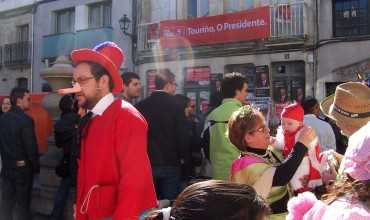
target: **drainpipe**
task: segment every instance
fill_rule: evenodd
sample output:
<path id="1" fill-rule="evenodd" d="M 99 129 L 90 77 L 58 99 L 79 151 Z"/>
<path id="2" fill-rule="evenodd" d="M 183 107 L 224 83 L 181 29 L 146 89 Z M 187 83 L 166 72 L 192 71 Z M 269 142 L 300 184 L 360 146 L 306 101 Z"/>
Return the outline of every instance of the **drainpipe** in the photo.
<path id="1" fill-rule="evenodd" d="M 315 0 L 315 16 L 314 29 L 315 33 L 314 44 L 314 49 L 313 53 L 314 59 L 313 81 L 312 92 L 314 97 L 316 97 L 318 73 L 318 55 L 320 35 L 319 34 L 319 0 Z"/>
<path id="2" fill-rule="evenodd" d="M 137 49 L 138 31 L 137 26 L 138 28 L 137 4 L 137 0 L 132 0 L 132 21 L 133 19 L 132 26 L 132 30 L 131 43 L 132 57 L 133 69 L 135 69 L 135 66 L 137 62 Z"/>
<path id="3" fill-rule="evenodd" d="M 33 4 L 31 11 L 32 12 L 31 19 L 31 28 L 32 32 L 31 49 L 31 56 L 30 54 L 31 63 L 30 74 L 31 72 L 30 79 L 31 83 L 30 84 L 30 92 L 33 92 L 34 90 L 34 76 L 33 78 L 34 70 L 33 72 L 34 64 L 34 47 L 35 35 L 34 26 L 35 28 L 34 22 L 35 18 L 34 20 L 37 5 L 36 0 Z"/>

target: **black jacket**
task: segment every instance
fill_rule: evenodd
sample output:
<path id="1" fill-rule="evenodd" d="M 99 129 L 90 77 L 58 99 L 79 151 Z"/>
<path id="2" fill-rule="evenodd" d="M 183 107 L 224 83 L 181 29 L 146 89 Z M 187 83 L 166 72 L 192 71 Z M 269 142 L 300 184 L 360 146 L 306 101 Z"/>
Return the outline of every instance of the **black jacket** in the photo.
<path id="1" fill-rule="evenodd" d="M 185 141 L 187 133 L 186 128 L 184 110 L 176 104 L 174 97 L 167 93 L 162 91 L 155 91 L 146 99 L 138 103 L 136 107 L 143 115 L 147 121 L 149 126 L 148 137 L 148 148 L 150 160 L 153 167 L 164 166 L 175 166 L 180 167 L 182 161 L 185 166 L 189 165 L 191 158 L 189 146 Z"/>
<path id="2" fill-rule="evenodd" d="M 60 120 L 57 121 L 54 126 L 54 131 L 55 143 L 57 147 L 63 149 L 64 154 L 66 155 L 70 155 L 71 149 L 76 143 L 77 127 L 79 119 L 79 115 L 73 112 L 69 112 L 71 113 L 66 113 L 61 115 Z"/>
<path id="3" fill-rule="evenodd" d="M 67 177 L 71 176 L 73 180 L 73 183 L 75 183 L 77 170 L 76 159 L 74 156 L 74 152 L 78 151 L 77 138 L 77 134 L 78 130 L 77 126 L 79 121 L 79 115 L 73 112 L 69 112 L 61 115 L 60 119 L 55 123 L 54 128 L 54 133 L 55 143 L 57 147 L 62 149 L 64 154 L 62 159 L 56 168 L 56 172 L 58 176 L 63 177 Z"/>
<path id="4" fill-rule="evenodd" d="M 0 119 L 0 150 L 3 166 L 3 171 L 6 170 L 12 169 L 16 167 L 16 161 L 26 161 L 26 166 L 29 166 L 35 173 L 39 173 L 40 167 L 39 162 L 39 158 L 37 142 L 34 127 L 34 122 L 31 117 L 24 113 L 24 111 L 17 107 L 12 107 L 11 111 L 8 112 L 2 115 Z"/>

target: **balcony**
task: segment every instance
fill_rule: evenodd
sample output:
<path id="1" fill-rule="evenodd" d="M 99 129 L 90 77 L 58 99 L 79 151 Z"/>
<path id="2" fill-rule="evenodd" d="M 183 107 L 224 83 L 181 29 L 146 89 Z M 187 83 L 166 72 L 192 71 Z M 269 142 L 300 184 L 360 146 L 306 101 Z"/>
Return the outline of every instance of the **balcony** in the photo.
<path id="1" fill-rule="evenodd" d="M 31 61 L 31 45 L 29 41 L 24 41 L 26 42 L 20 42 L 9 44 L 4 45 L 4 65 L 8 67 L 12 67 L 25 66 L 30 65 Z"/>
<path id="2" fill-rule="evenodd" d="M 112 41 L 112 32 L 113 32 L 111 27 L 103 27 L 101 28 L 97 28 L 84 30 L 78 31 L 76 32 L 75 45 L 76 48 L 91 48 L 95 46 L 99 43 L 106 41 Z"/>
<path id="3" fill-rule="evenodd" d="M 158 43 L 159 39 L 159 23 L 150 23 L 146 24 L 139 24 L 138 29 L 138 42 L 137 46 L 139 51 L 148 50 L 153 48 L 157 41 Z"/>
<path id="4" fill-rule="evenodd" d="M 113 32 L 111 27 L 104 27 L 102 28 L 97 28 L 78 31 L 75 33 L 70 32 L 70 33 L 55 34 L 51 35 L 44 36 L 43 41 L 43 59 L 48 58 L 55 58 L 61 55 L 69 55 L 72 50 L 76 48 L 92 48 L 97 44 L 104 41 L 112 41 L 112 32 Z"/>
<path id="5" fill-rule="evenodd" d="M 286 4 L 270 3 L 270 37 L 266 40 L 273 42 L 279 40 L 285 40 L 294 39 L 303 40 L 305 35 L 304 25 L 305 9 L 305 4 L 303 0 Z M 138 29 L 138 51 L 148 51 L 152 49 L 157 42 L 159 42 L 160 34 L 160 23 L 155 23 L 139 24 Z M 254 42 L 238 42 L 238 44 L 245 44 L 248 48 Z M 229 49 L 228 45 L 232 45 L 236 43 L 229 43 L 223 48 Z M 220 45 L 210 45 L 214 48 L 218 47 Z"/>
<path id="6" fill-rule="evenodd" d="M 72 50 L 74 49 L 75 43 L 75 34 L 73 33 L 61 33 L 63 34 L 58 34 L 48 35 L 43 37 L 43 58 L 49 58 L 56 57 L 62 55 L 69 55 Z"/>
<path id="7" fill-rule="evenodd" d="M 270 6 L 270 34 L 272 39 L 283 38 L 289 38 L 304 37 L 304 1 L 300 2 L 296 2 L 288 4 L 276 4 Z"/>

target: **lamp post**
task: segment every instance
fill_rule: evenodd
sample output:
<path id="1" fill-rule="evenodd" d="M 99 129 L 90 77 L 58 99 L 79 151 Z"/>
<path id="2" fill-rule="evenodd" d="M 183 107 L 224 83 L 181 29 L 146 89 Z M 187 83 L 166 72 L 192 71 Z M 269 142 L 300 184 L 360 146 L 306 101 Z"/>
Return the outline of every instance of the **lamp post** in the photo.
<path id="1" fill-rule="evenodd" d="M 124 34 L 132 38 L 133 41 L 135 37 L 136 37 L 134 33 L 130 33 L 129 30 L 130 26 L 132 22 L 130 18 L 125 14 L 119 19 L 120 28 L 123 33 Z"/>
<path id="2" fill-rule="evenodd" d="M 137 41 L 137 36 L 134 32 L 134 28 L 135 29 L 133 25 L 130 24 L 132 24 L 132 20 L 126 15 L 128 14 L 124 14 L 119 20 L 118 23 L 119 21 L 120 28 L 123 34 L 131 38 L 132 44 L 132 51 L 131 56 L 132 54 L 132 60 L 135 65 L 136 61 L 135 57 L 136 59 L 135 53 L 136 55 Z M 131 32 L 129 32 L 130 26 L 131 28 Z"/>

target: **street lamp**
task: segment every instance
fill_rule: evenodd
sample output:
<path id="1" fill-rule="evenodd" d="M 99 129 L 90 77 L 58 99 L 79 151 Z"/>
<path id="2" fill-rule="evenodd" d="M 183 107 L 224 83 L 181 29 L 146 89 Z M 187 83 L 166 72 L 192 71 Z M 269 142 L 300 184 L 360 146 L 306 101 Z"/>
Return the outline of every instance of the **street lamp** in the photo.
<path id="1" fill-rule="evenodd" d="M 119 19 L 120 28 L 123 33 L 124 34 L 132 38 L 134 37 L 134 34 L 133 33 L 129 33 L 128 31 L 130 27 L 131 22 L 132 22 L 130 18 L 125 14 Z"/>
<path id="2" fill-rule="evenodd" d="M 132 54 L 131 52 L 133 62 L 135 65 L 136 61 L 136 53 L 137 41 L 137 37 L 133 30 L 134 30 L 134 26 L 132 26 L 131 31 L 132 31 L 131 33 L 129 32 L 130 26 L 132 22 L 130 18 L 126 15 L 128 14 L 123 14 L 123 16 L 119 19 L 118 23 L 119 21 L 120 28 L 124 35 L 128 36 L 131 38 L 132 46 Z"/>

